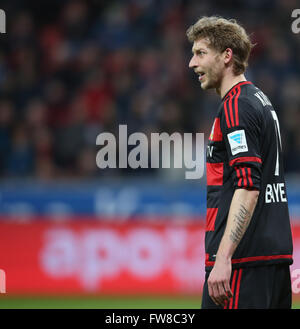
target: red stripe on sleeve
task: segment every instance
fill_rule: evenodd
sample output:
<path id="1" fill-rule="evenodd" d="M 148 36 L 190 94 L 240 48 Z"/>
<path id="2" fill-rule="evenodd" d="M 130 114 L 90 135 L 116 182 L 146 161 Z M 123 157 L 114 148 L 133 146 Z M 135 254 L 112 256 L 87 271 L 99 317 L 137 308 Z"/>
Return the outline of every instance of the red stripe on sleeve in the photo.
<path id="1" fill-rule="evenodd" d="M 253 183 L 251 175 L 251 168 L 247 168 L 248 174 L 248 178 L 250 186 L 251 188 L 253 185 Z"/>
<path id="2" fill-rule="evenodd" d="M 245 168 L 243 167 L 242 169 L 241 167 L 243 179 L 244 184 L 245 188 L 248 184 L 247 183 L 247 178 Z"/>
<path id="3" fill-rule="evenodd" d="M 226 119 L 227 127 L 230 128 L 231 128 L 231 126 L 229 120 L 227 109 L 227 105 L 228 99 L 224 102 L 224 110 Z"/>
<path id="4" fill-rule="evenodd" d="M 234 121 L 233 110 L 232 103 L 233 97 L 235 94 L 236 90 L 234 89 L 231 94 L 228 102 L 229 104 L 230 116 L 232 127 L 234 127 L 235 126 Z"/>
<path id="5" fill-rule="evenodd" d="M 238 182 L 238 186 L 241 186 L 242 180 L 241 175 L 239 169 L 235 168 L 237 176 L 239 180 Z"/>
<path id="6" fill-rule="evenodd" d="M 236 96 L 234 100 L 235 113 L 236 125 L 237 127 L 239 124 L 238 108 L 238 98 L 241 92 L 241 89 L 239 85 L 237 88 L 238 90 Z"/>
<path id="7" fill-rule="evenodd" d="M 241 157 L 234 159 L 229 162 L 230 167 L 231 166 L 237 163 L 248 162 L 255 162 L 262 163 L 262 162 L 261 158 L 257 157 Z"/>

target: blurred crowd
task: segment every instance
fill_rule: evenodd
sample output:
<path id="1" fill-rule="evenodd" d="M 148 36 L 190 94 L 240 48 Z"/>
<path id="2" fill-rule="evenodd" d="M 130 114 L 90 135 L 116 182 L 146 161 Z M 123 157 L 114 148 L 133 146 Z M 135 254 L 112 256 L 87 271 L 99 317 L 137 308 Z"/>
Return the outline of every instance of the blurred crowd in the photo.
<path id="1" fill-rule="evenodd" d="M 286 171 L 290 173 L 300 172 L 300 34 L 294 34 L 291 29 L 291 11 L 299 6 L 299 2 L 292 0 L 266 0 L 216 1 L 183 0 L 73 1 L 45 0 L 41 2 L 33 1 L 2 0 L 1 5 L 7 16 L 7 33 L 0 36 L 0 177 L 32 177 L 40 179 L 83 178 L 110 176 L 118 177 L 133 174 L 131 170 L 100 170 L 96 165 L 96 155 L 99 148 L 96 144 L 96 136 L 102 132 L 113 132 L 117 137 L 119 124 L 128 125 L 128 133 L 143 132 L 148 135 L 152 132 L 205 132 L 206 139 L 210 131 L 214 114 L 220 101 L 214 92 L 202 92 L 197 79 L 188 67 L 192 49 L 185 35 L 187 28 L 201 16 L 216 14 L 236 19 L 247 29 L 256 45 L 251 56 L 246 76 L 267 94 L 277 111 L 281 126 Z M 156 175 L 156 171 L 146 171 L 151 175 Z"/>

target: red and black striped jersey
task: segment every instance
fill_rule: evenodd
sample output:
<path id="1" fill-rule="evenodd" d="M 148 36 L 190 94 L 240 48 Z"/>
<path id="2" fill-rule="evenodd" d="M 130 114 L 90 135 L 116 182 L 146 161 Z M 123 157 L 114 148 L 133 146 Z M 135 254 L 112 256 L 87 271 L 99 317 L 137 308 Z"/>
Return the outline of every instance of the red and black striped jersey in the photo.
<path id="1" fill-rule="evenodd" d="M 235 189 L 239 188 L 256 189 L 260 191 L 258 201 L 249 226 L 238 246 L 232 258 L 232 267 L 252 266 L 265 263 L 292 263 L 292 240 L 285 182 L 283 168 L 280 132 L 277 116 L 268 97 L 249 81 L 243 81 L 233 86 L 223 98 L 214 121 L 207 145 L 206 159 L 207 187 L 207 205 L 205 242 L 206 256 L 206 270 L 210 270 L 214 264 L 216 254 L 224 232 L 231 202 Z"/>

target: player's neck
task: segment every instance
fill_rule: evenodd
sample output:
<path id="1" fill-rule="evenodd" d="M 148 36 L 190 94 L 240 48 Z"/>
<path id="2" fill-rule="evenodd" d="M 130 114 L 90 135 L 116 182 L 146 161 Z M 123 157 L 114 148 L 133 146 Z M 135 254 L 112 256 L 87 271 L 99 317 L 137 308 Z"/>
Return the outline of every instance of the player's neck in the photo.
<path id="1" fill-rule="evenodd" d="M 219 97 L 223 98 L 230 89 L 239 82 L 246 81 L 244 74 L 236 75 L 230 75 L 232 74 L 223 77 L 220 87 L 215 91 L 221 96 Z"/>

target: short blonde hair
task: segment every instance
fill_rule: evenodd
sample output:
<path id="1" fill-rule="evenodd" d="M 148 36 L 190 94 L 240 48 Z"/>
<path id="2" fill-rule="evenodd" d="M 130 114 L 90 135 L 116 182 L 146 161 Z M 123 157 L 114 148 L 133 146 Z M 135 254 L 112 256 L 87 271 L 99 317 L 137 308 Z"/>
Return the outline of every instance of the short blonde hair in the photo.
<path id="1" fill-rule="evenodd" d="M 248 61 L 251 50 L 255 45 L 251 43 L 250 39 L 245 30 L 242 26 L 238 24 L 236 20 L 232 19 L 226 19 L 222 17 L 214 16 L 209 17 L 203 16 L 195 24 L 189 27 L 186 33 L 189 40 L 191 42 L 204 38 L 208 39 L 210 43 L 210 47 L 221 53 L 228 48 L 231 48 L 233 52 L 233 71 L 235 75 L 238 75 L 244 73 L 248 65 Z"/>

